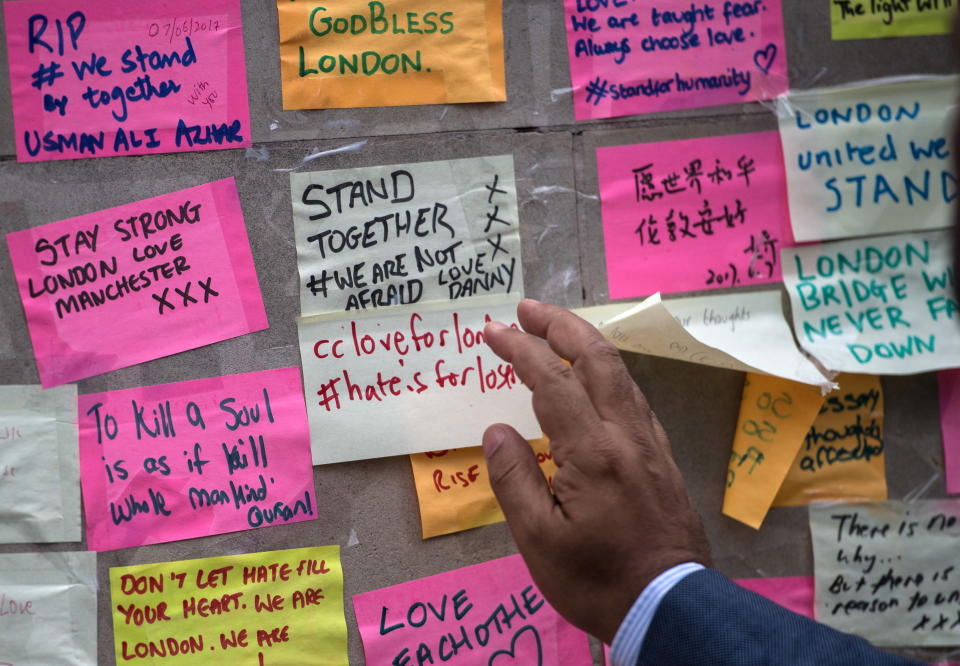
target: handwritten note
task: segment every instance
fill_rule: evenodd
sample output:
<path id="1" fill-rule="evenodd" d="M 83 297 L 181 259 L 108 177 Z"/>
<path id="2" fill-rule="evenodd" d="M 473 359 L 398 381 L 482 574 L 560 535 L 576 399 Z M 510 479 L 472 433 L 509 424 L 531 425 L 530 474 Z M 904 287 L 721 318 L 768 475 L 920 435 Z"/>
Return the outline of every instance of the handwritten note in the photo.
<path id="1" fill-rule="evenodd" d="M 273 370 L 80 396 L 80 448 L 88 543 L 94 550 L 109 550 L 313 519 L 318 517 L 309 450 L 309 436 L 298 368 Z"/>
<path id="2" fill-rule="evenodd" d="M 199 7 L 188 0 L 145 5 L 112 0 L 92 4 L 67 0 L 42 0 L 26 2 L 4 2 L 4 9 L 11 82 L 17 157 L 20 162 L 111 156 L 148 154 L 246 147 L 251 144 L 240 4 L 239 0 L 212 0 Z"/>
<path id="3" fill-rule="evenodd" d="M 558 666 L 588 666 L 592 661 L 586 635 L 569 624 L 548 605 L 534 584 L 520 555 L 511 556 L 354 596 L 353 600 L 367 664 L 448 663 L 452 666 L 481 663 L 496 666 L 511 664 L 550 664 Z"/>
<path id="4" fill-rule="evenodd" d="M 771 577 L 769 578 L 758 578 L 740 579 L 734 580 L 738 585 L 763 596 L 791 611 L 809 618 L 814 619 L 814 577 Z"/>
<path id="5" fill-rule="evenodd" d="M 786 169 L 791 221 L 797 242 L 945 227 L 950 224 L 950 209 L 957 196 L 958 184 L 951 149 L 954 108 L 958 90 L 957 76 L 918 78 L 791 93 L 778 99 L 777 108 Z"/>
<path id="6" fill-rule="evenodd" d="M 860 373 L 889 374 L 910 374 L 960 365 L 960 338 L 956 334 L 957 323 L 954 318 L 960 311 L 954 294 L 954 269 L 951 265 L 952 232 L 936 231 L 829 243 L 783 249 L 784 279 L 792 304 L 794 325 L 800 345 L 830 370 Z"/>
<path id="7" fill-rule="evenodd" d="M 745 380 L 739 416 L 728 468 L 722 513 L 758 530 L 808 430 L 815 419 L 823 400 L 819 390 L 814 387 L 770 376 L 748 373 Z"/>
<path id="8" fill-rule="evenodd" d="M 97 666 L 97 570 L 95 553 L 67 551 L 63 552 L 40 552 L 0 555 L 0 663 L 16 666 L 46 666 L 52 664 L 75 664 L 79 666 Z"/>
<path id="9" fill-rule="evenodd" d="M 77 407 L 77 386 L 71 385 L 44 390 L 38 386 L 0 386 L 0 543 L 30 543 L 80 541 L 80 479 L 78 453 Z"/>
<path id="10" fill-rule="evenodd" d="M 953 0 L 919 0 L 914 4 L 908 1 L 880 2 L 865 0 L 828 0 L 830 4 L 831 32 L 833 40 L 877 38 L 945 34 L 949 34 L 956 19 L 957 5 Z"/>
<path id="11" fill-rule="evenodd" d="M 564 0 L 568 49 L 574 94 L 574 110 L 577 121 L 677 109 L 739 103 L 771 98 L 787 90 L 787 66 L 781 0 L 747 0 L 743 2 L 722 2 L 710 0 L 681 8 L 674 3 L 639 0 L 634 2 L 598 0 Z"/>
<path id="12" fill-rule="evenodd" d="M 300 278 L 301 311 L 304 316 L 439 301 L 460 300 L 480 295 L 523 296 L 523 287 L 515 180 L 512 155 L 497 156 L 307 173 L 291 173 L 291 185 Z"/>
<path id="13" fill-rule="evenodd" d="M 947 494 L 960 494 L 960 369 L 940 370 L 938 377 L 940 416 L 944 455 L 944 468 Z"/>
<path id="14" fill-rule="evenodd" d="M 267 322 L 234 180 L 231 178 L 6 235 L 43 387 L 62 384 L 267 328 Z"/>
<path id="15" fill-rule="evenodd" d="M 526 438 L 540 437 L 541 432 L 531 407 L 529 390 L 520 383 L 511 365 L 496 357 L 484 343 L 482 331 L 486 321 L 495 320 L 516 326 L 516 303 L 459 308 L 455 310 L 427 309 L 401 314 L 366 314 L 353 319 L 307 318 L 299 321 L 300 346 L 314 465 L 435 450 L 451 444 L 472 444 L 481 440 L 484 429 L 495 421 L 510 423 Z"/>
<path id="16" fill-rule="evenodd" d="M 486 461 L 480 446 L 457 449 L 443 450 L 410 455 L 410 459 L 419 503 L 423 539 L 499 522 L 505 519 L 490 485 Z M 557 470 L 547 437 L 529 441 L 548 483 L 552 483 L 552 476 Z"/>
<path id="17" fill-rule="evenodd" d="M 347 665 L 347 640 L 343 601 L 343 579 L 338 545 L 284 550 L 124 567 L 110 568 L 111 605 L 117 664 L 140 659 L 177 665 L 210 663 Z"/>
<path id="18" fill-rule="evenodd" d="M 792 244 L 779 136 L 775 131 L 758 133 L 602 148 L 596 150 L 608 281 L 611 298 L 627 298 L 659 292 L 678 292 L 780 281 L 779 247 Z"/>
<path id="19" fill-rule="evenodd" d="M 348 2 L 332 7 L 278 0 L 281 81 L 284 109 L 361 107 L 506 101 L 501 0 L 461 3 L 453 7 L 427 0 Z"/>
<path id="20" fill-rule="evenodd" d="M 603 321 L 600 329 L 604 336 L 621 350 L 647 354 L 746 372 L 759 372 L 807 384 L 826 386 L 832 385 L 797 349 L 790 329 L 783 315 L 780 291 L 763 291 L 674 299 L 662 302 L 658 293 L 639 304 Z"/>
<path id="21" fill-rule="evenodd" d="M 774 506 L 804 505 L 816 501 L 842 500 L 847 501 L 883 501 L 888 498 L 884 464 L 883 420 L 884 416 L 883 394 L 879 376 L 842 374 L 835 378 L 840 388 L 827 396 L 814 422 L 805 435 L 799 451 L 774 501 Z"/>
<path id="22" fill-rule="evenodd" d="M 960 612 L 957 600 L 960 596 L 960 573 L 957 568 L 957 555 L 960 538 L 960 503 L 950 500 L 854 504 L 820 504 L 809 507 L 816 582 L 816 619 L 842 631 L 859 634 L 878 645 L 955 645 L 960 641 Z"/>

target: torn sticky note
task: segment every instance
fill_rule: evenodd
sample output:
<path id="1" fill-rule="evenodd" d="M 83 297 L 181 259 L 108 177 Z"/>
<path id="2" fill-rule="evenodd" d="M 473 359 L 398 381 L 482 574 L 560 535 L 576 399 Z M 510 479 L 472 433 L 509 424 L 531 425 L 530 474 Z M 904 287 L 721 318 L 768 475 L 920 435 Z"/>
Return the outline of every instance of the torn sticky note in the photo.
<path id="1" fill-rule="evenodd" d="M 567 41 L 574 96 L 574 111 L 577 121 L 678 109 L 742 103 L 771 98 L 787 90 L 787 60 L 780 0 L 739 3 L 708 0 L 688 9 L 663 8 L 662 4 L 649 0 L 622 2 L 564 0 Z"/>
<path id="2" fill-rule="evenodd" d="M 200 12 L 191 0 L 171 0 L 163 3 L 137 4 L 114 0 L 81 5 L 65 0 L 4 2 L 17 158 L 20 162 L 250 147 L 251 140 L 240 0 L 210 0 Z"/>
<path id="3" fill-rule="evenodd" d="M 80 541 L 80 479 L 78 454 L 77 385 L 68 385 L 45 390 L 33 385 L 0 386 L 0 543 L 32 543 Z"/>
<path id="4" fill-rule="evenodd" d="M 847 501 L 883 501 L 887 499 L 887 490 L 884 461 L 883 423 L 884 415 L 883 393 L 879 377 L 843 373 L 834 378 L 840 388 L 827 395 L 816 419 L 804 437 L 801 447 L 774 501 L 774 506 L 787 506 L 808 504 L 814 501 L 842 500 Z"/>
<path id="5" fill-rule="evenodd" d="M 634 297 L 659 292 L 678 292 L 774 282 L 780 282 L 779 248 L 792 244 L 780 141 L 777 131 L 632 145 L 597 148 L 597 162 L 608 284 L 611 299 Z"/>
<path id="6" fill-rule="evenodd" d="M 489 482 L 486 460 L 480 446 L 413 454 L 410 458 L 419 504 L 423 539 L 452 533 L 505 520 Z M 549 484 L 557 469 L 547 437 L 529 440 L 536 459 Z"/>
<path id="7" fill-rule="evenodd" d="M 346 627 L 343 602 L 343 581 L 339 546 L 323 546 L 110 568 L 111 607 L 117 664 L 137 659 L 162 660 L 166 664 L 206 665 L 211 663 L 274 664 L 316 664 L 322 666 L 344 666 L 348 665 Z"/>
<path id="8" fill-rule="evenodd" d="M 811 91 L 792 92 L 777 99 L 777 112 L 785 160 L 791 223 L 796 241 L 801 242 L 936 228 L 951 225 L 951 204 L 957 193 L 957 177 L 951 154 L 954 109 L 958 91 L 958 76 L 938 76 L 889 81 L 885 80 Z"/>
<path id="9" fill-rule="evenodd" d="M 55 386 L 267 328 L 268 326 L 234 179 L 230 178 L 6 235 L 43 387 Z"/>
<path id="10" fill-rule="evenodd" d="M 758 578 L 738 579 L 734 581 L 742 587 L 761 595 L 774 602 L 794 612 L 814 620 L 814 577 L 772 577 L 770 578 Z"/>
<path id="11" fill-rule="evenodd" d="M 960 493 L 960 369 L 941 370 L 938 374 L 939 397 L 941 430 L 944 454 L 944 465 L 946 492 L 950 494 Z"/>
<path id="12" fill-rule="evenodd" d="M 797 348 L 791 331 L 783 315 L 780 290 L 772 291 L 746 292 L 675 299 L 663 302 L 657 294 L 611 318 L 607 312 L 600 313 L 605 318 L 600 329 L 604 336 L 621 350 L 647 354 L 746 372 L 759 372 L 807 384 L 826 386 L 832 385 Z"/>
<path id="13" fill-rule="evenodd" d="M 957 13 L 957 5 L 950 0 L 934 0 L 927 2 L 921 0 L 916 3 L 904 2 L 880 2 L 864 0 L 830 0 L 831 35 L 834 40 L 862 39 L 947 34 L 952 32 Z"/>
<path id="14" fill-rule="evenodd" d="M 568 623 L 548 605 L 534 584 L 519 554 L 352 596 L 367 664 L 403 664 L 417 660 L 424 663 L 435 660 L 457 665 L 551 664 L 557 666 L 589 666 L 592 661 L 586 635 Z"/>
<path id="15" fill-rule="evenodd" d="M 519 382 L 511 365 L 501 360 L 484 344 L 482 330 L 489 319 L 516 326 L 516 303 L 462 306 L 454 310 L 420 308 L 401 314 L 386 312 L 362 313 L 351 319 L 309 318 L 299 320 L 300 346 L 314 465 L 437 450 L 452 444 L 470 444 L 480 441 L 485 428 L 495 422 L 510 423 L 526 438 L 540 437 L 541 431 L 532 410 L 529 390 Z"/>
<path id="16" fill-rule="evenodd" d="M 315 519 L 317 510 L 309 448 L 309 436 L 299 371 L 296 367 L 279 369 L 80 396 L 80 457 L 88 543 L 92 550 L 110 550 Z"/>
<path id="17" fill-rule="evenodd" d="M 823 401 L 820 391 L 815 387 L 765 375 L 748 373 L 745 379 L 739 416 L 729 464 L 722 513 L 758 530 Z"/>
<path id="18" fill-rule="evenodd" d="M 859 239 L 783 249 L 784 283 L 792 303 L 794 326 L 800 345 L 829 370 L 873 374 L 912 374 L 960 365 L 960 338 L 955 317 L 960 310 L 955 299 L 952 260 L 953 233 L 946 230 Z"/>
<path id="19" fill-rule="evenodd" d="M 19 666 L 97 666 L 97 576 L 96 553 L 67 551 L 62 552 L 37 552 L 0 555 L 0 598 L 3 611 L 0 615 L 0 663 Z"/>
<path id="20" fill-rule="evenodd" d="M 341 3 L 334 7 L 278 0 L 281 87 L 284 109 L 365 107 L 506 101 L 501 0 L 459 3 L 453 9 L 423 0 L 357 2 Z"/>
<path id="21" fill-rule="evenodd" d="M 957 621 L 956 599 L 960 596 L 960 580 L 956 572 L 957 554 L 960 544 L 960 502 L 952 500 L 851 504 L 814 504 L 809 507 L 816 584 L 816 619 L 842 631 L 860 635 L 877 645 L 955 645 L 960 643 L 960 626 Z"/>
<path id="22" fill-rule="evenodd" d="M 523 296 L 523 286 L 515 179 L 512 155 L 498 156 L 290 174 L 300 283 L 301 311 L 303 316 L 463 299 L 480 295 Z"/>

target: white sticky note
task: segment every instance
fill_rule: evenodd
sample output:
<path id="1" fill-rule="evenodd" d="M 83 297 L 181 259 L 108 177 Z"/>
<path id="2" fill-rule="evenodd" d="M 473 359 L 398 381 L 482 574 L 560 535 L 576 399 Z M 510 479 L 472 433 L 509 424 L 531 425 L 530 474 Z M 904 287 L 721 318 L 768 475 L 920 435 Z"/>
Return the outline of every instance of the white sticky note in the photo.
<path id="1" fill-rule="evenodd" d="M 782 310 L 780 290 L 767 290 L 674 299 L 662 302 L 658 293 L 626 311 L 616 304 L 587 309 L 586 318 L 600 325 L 601 331 L 618 349 L 746 372 L 758 372 L 827 388 L 832 383 L 797 349 Z"/>
<path id="2" fill-rule="evenodd" d="M 354 318 L 315 317 L 299 319 L 300 346 L 314 465 L 478 445 L 487 426 L 497 422 L 512 424 L 525 438 L 539 438 L 541 431 L 532 410 L 530 392 L 515 375 L 512 366 L 498 358 L 483 341 L 482 330 L 489 319 L 516 325 L 516 302 L 501 303 L 501 299 L 492 299 L 489 306 L 426 308 L 399 312 L 391 310 L 359 314 Z"/>
<path id="3" fill-rule="evenodd" d="M 77 416 L 77 385 L 64 385 L 48 389 L 33 385 L 0 385 L 0 543 L 30 543 L 80 541 L 80 497 Z"/>
<path id="4" fill-rule="evenodd" d="M 523 295 L 518 211 L 512 155 L 484 157 L 291 174 L 291 192 L 300 281 L 301 315 L 306 316 L 337 312 L 348 313 L 385 307 L 420 305 L 435 301 L 456 301 L 487 295 L 516 298 Z"/>
<path id="5" fill-rule="evenodd" d="M 829 370 L 871 374 L 913 374 L 960 365 L 960 337 L 957 320 L 960 313 L 955 296 L 952 260 L 953 232 L 943 230 L 858 239 L 785 249 L 782 253 L 784 280 L 791 300 L 795 332 L 801 346 Z"/>
<path id="6" fill-rule="evenodd" d="M 958 76 L 940 76 L 881 80 L 781 95 L 776 105 L 786 168 L 790 213 L 795 240 L 801 242 L 945 227 L 952 223 L 951 208 L 959 190 L 952 149 L 952 133 Z"/>
<path id="7" fill-rule="evenodd" d="M 815 570 L 815 613 L 817 619 L 841 631 L 858 634 L 878 645 L 960 645 L 960 566 L 957 555 L 960 550 L 960 501 L 943 499 L 930 501 L 811 505 L 809 511 Z"/>
<path id="8" fill-rule="evenodd" d="M 0 662 L 18 666 L 97 666 L 97 573 L 95 552 L 43 552 L 0 555 L 0 638 Z"/>

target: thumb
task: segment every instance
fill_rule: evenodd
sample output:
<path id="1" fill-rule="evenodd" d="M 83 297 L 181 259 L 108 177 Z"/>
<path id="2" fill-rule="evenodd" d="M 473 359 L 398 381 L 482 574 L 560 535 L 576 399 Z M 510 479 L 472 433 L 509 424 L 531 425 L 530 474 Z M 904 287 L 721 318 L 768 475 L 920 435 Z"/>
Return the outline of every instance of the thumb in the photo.
<path id="1" fill-rule="evenodd" d="M 547 482 L 538 464 L 533 450 L 527 441 L 520 436 L 514 428 L 503 424 L 495 424 L 486 429 L 482 442 L 491 485 L 516 541 L 522 541 L 535 532 L 535 526 L 547 519 L 555 503 Z"/>

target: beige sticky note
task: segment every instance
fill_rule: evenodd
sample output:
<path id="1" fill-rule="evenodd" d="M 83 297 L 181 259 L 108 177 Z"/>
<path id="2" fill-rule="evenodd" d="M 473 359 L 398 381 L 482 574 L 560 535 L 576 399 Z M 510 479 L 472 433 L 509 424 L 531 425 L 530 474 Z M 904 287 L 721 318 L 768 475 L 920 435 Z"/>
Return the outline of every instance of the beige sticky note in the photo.
<path id="1" fill-rule="evenodd" d="M 97 662 L 97 578 L 96 552 L 37 552 L 0 555 L 0 662 L 18 666 L 95 666 Z"/>
<path id="2" fill-rule="evenodd" d="M 960 590 L 957 554 L 960 550 L 960 500 L 941 500 L 852 504 L 814 504 L 809 507 L 810 527 L 813 546 L 815 580 L 815 614 L 817 619 L 841 631 L 857 634 L 880 646 L 960 645 L 957 600 Z"/>
<path id="3" fill-rule="evenodd" d="M 77 415 L 78 402 L 76 385 L 67 385 L 46 389 L 33 385 L 0 386 L 0 543 L 26 543 L 80 541 L 80 493 Z"/>

